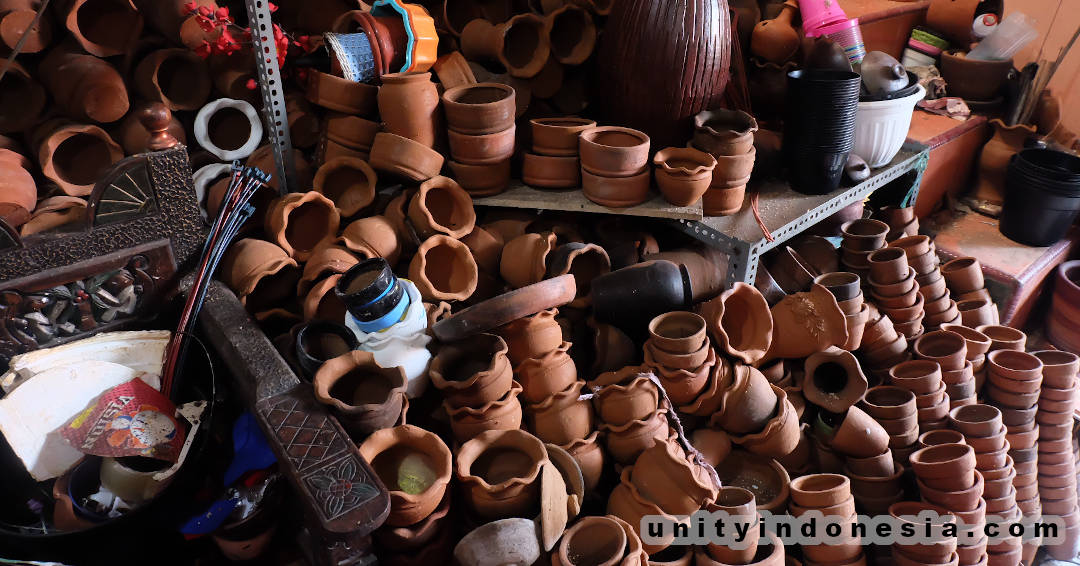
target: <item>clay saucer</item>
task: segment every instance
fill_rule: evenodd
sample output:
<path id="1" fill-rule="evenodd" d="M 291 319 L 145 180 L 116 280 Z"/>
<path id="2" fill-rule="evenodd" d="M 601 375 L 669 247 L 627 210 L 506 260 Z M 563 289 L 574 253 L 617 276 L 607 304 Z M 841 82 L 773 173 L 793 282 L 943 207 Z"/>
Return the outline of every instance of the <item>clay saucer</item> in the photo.
<path id="1" fill-rule="evenodd" d="M 754 493 L 759 511 L 782 512 L 786 507 L 789 496 L 790 479 L 785 468 L 773 459 L 756 455 L 743 450 L 734 450 L 724 461 L 724 466 L 717 470 L 722 485 L 727 486 L 741 487 Z"/>
<path id="2" fill-rule="evenodd" d="M 436 323 L 431 329 L 436 337 L 445 342 L 460 340 L 474 334 L 488 331 L 520 318 L 563 305 L 573 300 L 576 295 L 576 287 L 574 275 L 566 274 L 523 287 L 497 296 L 472 306 Z"/>

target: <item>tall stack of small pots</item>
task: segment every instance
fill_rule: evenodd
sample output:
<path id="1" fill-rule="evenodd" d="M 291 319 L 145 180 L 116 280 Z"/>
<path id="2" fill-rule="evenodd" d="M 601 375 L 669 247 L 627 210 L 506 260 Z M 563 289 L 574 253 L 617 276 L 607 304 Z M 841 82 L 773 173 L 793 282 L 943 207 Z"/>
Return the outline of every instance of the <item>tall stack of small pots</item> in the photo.
<path id="1" fill-rule="evenodd" d="M 984 489 L 982 507 L 982 519 L 984 520 L 990 505 L 995 509 L 1009 511 L 1016 505 L 1016 491 L 1013 485 L 1016 473 L 1012 459 L 1008 454 L 1010 447 L 1001 413 L 997 408 L 989 405 L 974 404 L 955 408 L 949 414 L 950 428 L 962 434 L 965 442 L 975 450 L 976 468 L 983 477 Z M 984 550 L 988 541 L 984 535 L 975 540 L 975 545 L 981 545 Z M 982 525 L 983 521 L 976 521 L 975 525 Z"/>
<path id="2" fill-rule="evenodd" d="M 923 300 L 925 316 L 923 323 L 926 330 L 937 330 L 941 324 L 961 322 L 961 317 L 954 300 L 949 297 L 946 282 L 939 267 L 939 261 L 934 243 L 928 236 L 920 235 L 901 238 L 890 243 L 891 247 L 903 248 L 908 258 L 908 263 L 914 268 Z"/>
<path id="3" fill-rule="evenodd" d="M 889 435 L 889 458 L 884 455 L 861 459 L 848 459 L 846 464 L 851 473 L 867 476 L 887 474 L 893 473 L 893 461 L 905 467 L 911 453 L 915 451 L 916 442 L 919 436 L 918 415 L 915 393 L 903 387 L 889 385 L 870 388 L 860 402 L 859 406 L 881 424 Z"/>
<path id="4" fill-rule="evenodd" d="M 1038 426 L 1038 447 L 1039 493 L 1043 514 L 1062 516 L 1067 531 L 1074 533 L 1080 530 L 1080 514 L 1077 509 L 1076 467 L 1072 449 L 1071 429 L 1075 407 L 1074 399 L 1077 387 L 1077 374 L 1080 369 L 1080 357 L 1073 353 L 1055 350 L 1034 352 L 1043 364 L 1043 380 L 1036 419 Z M 1077 537 L 1066 535 L 1066 543 L 1046 545 L 1050 555 L 1058 560 L 1075 558 L 1078 549 L 1074 545 Z"/>
<path id="5" fill-rule="evenodd" d="M 494 179 L 509 178 L 510 157 L 514 154 L 516 133 L 516 93 L 512 87 L 499 83 L 478 83 L 456 86 L 443 93 L 442 102 L 448 128 L 447 132 L 451 159 L 450 166 L 459 177 L 472 178 L 459 172 L 468 169 L 476 176 L 484 176 Z M 489 194 L 498 191 L 480 189 L 476 194 Z M 497 187 L 502 183 L 493 183 L 492 187 Z"/>
<path id="6" fill-rule="evenodd" d="M 897 364 L 890 370 L 890 384 L 906 389 L 915 394 L 918 413 L 919 429 L 923 432 L 944 428 L 944 422 L 949 409 L 949 401 L 940 366 L 935 360 L 911 360 Z"/>
<path id="7" fill-rule="evenodd" d="M 941 367 L 943 381 L 948 395 L 950 408 L 975 403 L 977 391 L 972 362 L 968 360 L 967 341 L 962 335 L 942 330 L 937 330 L 925 334 L 917 339 L 914 344 L 914 352 L 917 358 L 936 361 Z"/>
<path id="8" fill-rule="evenodd" d="M 712 175 L 712 182 L 702 198 L 703 214 L 710 216 L 720 216 L 733 214 L 742 208 L 746 187 L 755 163 L 756 151 L 754 144 L 754 133 L 759 128 L 753 116 L 737 110 L 710 110 L 695 115 L 695 130 L 691 143 L 692 147 L 710 154 L 718 161 Z"/>
<path id="9" fill-rule="evenodd" d="M 852 495 L 851 483 L 847 477 L 837 474 L 812 474 L 796 478 L 791 481 L 791 500 L 789 507 L 792 515 L 799 517 L 810 511 L 817 511 L 828 517 L 838 517 L 842 529 L 841 542 L 837 544 L 802 545 L 804 559 L 808 565 L 833 564 L 849 564 L 864 560 L 861 537 L 852 535 L 851 525 L 856 521 L 855 500 Z"/>
<path id="10" fill-rule="evenodd" d="M 432 361 L 429 370 L 432 384 L 444 394 L 443 406 L 450 417 L 451 429 L 456 440 L 463 443 L 486 431 L 493 430 L 512 430 L 520 428 L 522 417 L 522 407 L 518 398 L 522 391 L 522 386 L 513 380 L 513 372 L 507 354 L 507 344 L 501 337 L 491 334 L 479 334 L 465 341 L 444 345 Z"/>
<path id="11" fill-rule="evenodd" d="M 828 194 L 839 186 L 847 159 L 854 143 L 854 135 L 861 78 L 859 74 L 848 71 L 805 69 L 788 72 L 788 82 L 783 149 L 789 171 L 789 178 L 793 189 L 805 194 Z"/>
<path id="12" fill-rule="evenodd" d="M 961 257 L 950 261 L 941 266 L 941 272 L 945 278 L 948 289 L 953 298 L 957 303 L 957 307 L 961 314 L 961 321 L 964 326 L 975 328 L 982 325 L 999 323 L 999 316 L 997 308 L 985 287 L 985 282 L 981 266 L 977 258 L 969 257 Z"/>
<path id="13" fill-rule="evenodd" d="M 884 247 L 889 229 L 888 225 L 881 221 L 869 219 L 857 219 L 844 224 L 841 228 L 843 237 L 841 244 L 841 263 L 845 270 L 859 275 L 865 283 L 869 280 L 870 270 L 869 255 L 876 250 Z"/>

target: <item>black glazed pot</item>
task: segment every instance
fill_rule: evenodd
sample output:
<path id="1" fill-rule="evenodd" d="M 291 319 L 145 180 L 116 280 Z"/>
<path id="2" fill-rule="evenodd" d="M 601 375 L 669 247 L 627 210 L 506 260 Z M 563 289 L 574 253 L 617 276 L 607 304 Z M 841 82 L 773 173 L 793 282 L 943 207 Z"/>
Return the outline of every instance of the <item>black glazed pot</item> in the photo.
<path id="1" fill-rule="evenodd" d="M 594 315 L 598 321 L 608 323 L 618 327 L 633 338 L 642 336 L 649 320 L 660 314 L 688 308 L 692 302 L 692 292 L 689 275 L 684 267 L 666 260 L 654 260 L 636 264 L 599 276 L 592 281 L 591 294 Z"/>
<path id="2" fill-rule="evenodd" d="M 303 377 L 310 381 L 324 362 L 328 360 L 354 350 L 358 347 L 358 341 L 354 333 L 342 324 L 324 320 L 318 320 L 303 325 L 296 334 L 295 349 L 298 362 L 303 372 Z"/>

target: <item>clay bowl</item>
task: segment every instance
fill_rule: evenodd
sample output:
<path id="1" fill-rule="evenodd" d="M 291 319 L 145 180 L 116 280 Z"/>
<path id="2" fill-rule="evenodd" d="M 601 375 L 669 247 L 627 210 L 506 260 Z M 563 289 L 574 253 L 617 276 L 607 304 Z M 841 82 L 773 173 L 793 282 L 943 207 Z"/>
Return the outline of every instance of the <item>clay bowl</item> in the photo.
<path id="1" fill-rule="evenodd" d="M 886 316 L 883 316 L 878 313 L 876 311 L 871 313 L 870 320 L 864 330 L 863 340 L 863 344 L 867 346 L 876 346 L 879 342 L 890 343 L 898 337 L 891 319 Z"/>
<path id="2" fill-rule="evenodd" d="M 936 489 L 949 490 L 959 490 L 969 488 L 974 482 L 975 456 L 974 451 L 969 445 L 955 444 L 946 444 L 924 448 L 916 451 L 910 457 L 910 464 L 917 477 L 929 486 Z"/>
<path id="3" fill-rule="evenodd" d="M 974 382 L 974 376 L 973 363 L 966 361 L 962 369 L 958 370 L 942 371 L 942 379 L 944 383 L 949 386 L 955 386 Z"/>
<path id="4" fill-rule="evenodd" d="M 915 256 L 909 256 L 909 263 L 916 271 L 920 275 L 925 276 L 937 271 L 938 264 L 939 260 L 937 256 L 934 252 L 928 252 L 924 254 Z"/>
<path id="5" fill-rule="evenodd" d="M 852 474 L 869 477 L 874 477 L 887 476 L 892 474 L 894 470 L 894 459 L 891 450 L 886 450 L 881 454 L 865 458 L 847 458 L 845 464 L 848 471 Z"/>
<path id="6" fill-rule="evenodd" d="M 910 391 L 917 395 L 923 395 L 935 392 L 942 384 L 940 366 L 935 362 L 928 360 L 911 360 L 893 366 L 889 371 L 890 380 L 892 384 Z"/>
<path id="7" fill-rule="evenodd" d="M 686 354 L 698 351 L 706 344 L 706 323 L 703 317 L 695 313 L 683 311 L 674 311 L 659 315 L 651 320 L 648 326 L 650 341 L 655 347 L 668 353 L 677 354 Z"/>
<path id="8" fill-rule="evenodd" d="M 707 342 L 700 349 L 684 354 L 673 354 L 657 348 L 653 342 L 647 341 L 644 348 L 645 364 L 654 367 L 662 365 L 672 370 L 680 370 L 694 371 L 704 364 L 713 350 Z"/>
<path id="9" fill-rule="evenodd" d="M 863 292 L 861 291 L 851 299 L 840 301 L 839 299 L 837 303 L 846 316 L 855 316 L 862 311 L 865 305 Z M 869 320 L 869 313 L 867 317 L 868 318 L 867 323 Z M 857 277 L 859 275 L 851 274 Z"/>
<path id="10" fill-rule="evenodd" d="M 1005 391 L 999 388 L 992 383 L 987 383 L 984 387 L 984 393 L 988 399 L 992 401 L 1003 409 L 1008 408 L 1023 410 L 1036 409 L 1039 397 L 1038 392 L 1028 393 L 1021 393 Z"/>
<path id="11" fill-rule="evenodd" d="M 963 369 L 966 361 L 966 340 L 959 334 L 939 330 L 927 333 L 915 340 L 913 350 L 916 356 L 920 358 L 937 362 L 943 371 Z"/>
<path id="12" fill-rule="evenodd" d="M 991 339 L 991 343 L 990 350 L 1011 350 L 1024 351 L 1027 337 L 1023 332 L 1010 327 L 999 325 L 984 325 L 976 328 L 977 331 L 982 333 Z"/>
<path id="13" fill-rule="evenodd" d="M 828 507 L 842 503 L 851 498 L 851 490 L 850 483 L 847 477 L 837 474 L 810 474 L 793 479 L 790 486 L 791 498 L 792 503 L 803 507 L 812 508 Z"/>
<path id="14" fill-rule="evenodd" d="M 671 147 L 657 152 L 653 159 L 655 179 L 661 193 L 668 202 L 676 206 L 691 206 L 710 188 L 713 180 L 713 171 L 716 166 L 716 159 L 710 154 L 691 148 Z"/>
<path id="15" fill-rule="evenodd" d="M 1008 454 L 1010 446 L 1006 439 L 1000 448 L 991 451 L 976 453 L 976 467 L 979 469 L 986 469 L 991 470 L 1000 468 L 1005 465 L 1005 458 Z"/>
<path id="16" fill-rule="evenodd" d="M 991 344 L 990 338 L 974 329 L 960 324 L 943 324 L 940 329 L 946 331 L 952 332 L 963 336 L 967 344 L 967 356 L 968 360 L 973 360 L 979 356 L 984 355 L 989 351 Z"/>
<path id="17" fill-rule="evenodd" d="M 530 120 L 534 152 L 541 155 L 556 156 L 577 156 L 579 152 L 579 136 L 582 131 L 595 127 L 596 123 L 591 120 L 573 117 L 561 117 L 557 118 L 544 118 Z"/>
<path id="18" fill-rule="evenodd" d="M 793 502 L 789 502 L 788 506 L 792 516 L 799 517 L 811 511 L 816 511 L 827 517 L 836 517 L 847 518 L 852 516 L 856 512 L 854 496 L 848 495 L 847 498 L 836 504 L 822 507 L 807 507 L 799 505 Z"/>
<path id="19" fill-rule="evenodd" d="M 885 246 L 885 238 L 889 230 L 889 226 L 881 221 L 869 219 L 858 219 L 846 223 L 841 226 L 844 246 L 854 251 L 870 252 Z"/>
<path id="20" fill-rule="evenodd" d="M 924 316 L 924 300 L 922 294 L 915 293 L 916 300 L 913 305 L 899 308 L 893 308 L 882 306 L 879 308 L 891 318 L 895 325 L 920 322 Z"/>
<path id="21" fill-rule="evenodd" d="M 1076 384 L 1076 377 L 1080 367 L 1080 357 L 1071 352 L 1056 350 L 1033 351 L 1033 355 L 1043 363 L 1043 386 L 1064 390 L 1073 388 Z"/>
<path id="22" fill-rule="evenodd" d="M 917 275 L 916 280 L 920 287 L 920 291 L 925 297 L 932 298 L 940 297 L 947 294 L 947 289 L 944 278 L 940 276 L 939 272 L 935 270 L 927 275 Z"/>
<path id="23" fill-rule="evenodd" d="M 964 435 L 954 430 L 943 429 L 924 432 L 918 438 L 917 442 L 919 449 L 944 444 L 966 444 Z"/>
<path id="24" fill-rule="evenodd" d="M 525 153 L 523 157 L 522 174 L 522 181 L 528 185 L 543 188 L 573 188 L 581 185 L 580 160 L 575 156 L 547 156 L 530 153 Z"/>
<path id="25" fill-rule="evenodd" d="M 949 412 L 950 426 L 967 436 L 982 437 L 989 437 L 998 433 L 1003 427 L 1001 411 L 997 408 L 989 405 L 981 405 L 977 404 L 955 408 Z"/>
<path id="26" fill-rule="evenodd" d="M 590 172 L 583 167 L 581 172 L 583 193 L 588 199 L 603 206 L 617 208 L 633 206 L 648 200 L 651 171 L 645 167 L 640 173 L 617 177 L 596 175 Z"/>
<path id="27" fill-rule="evenodd" d="M 975 510 L 982 498 L 984 487 L 984 481 L 982 475 L 975 470 L 975 482 L 969 489 L 950 491 L 935 489 L 927 485 L 920 480 L 916 479 L 922 498 L 928 502 L 951 510 L 966 511 Z"/>
<path id="28" fill-rule="evenodd" d="M 911 293 L 917 292 L 916 277 L 916 273 L 913 268 L 909 267 L 906 275 L 894 280 L 888 282 L 878 281 L 871 275 L 869 282 L 871 289 L 871 294 L 877 301 L 895 299 L 899 300 L 900 297 L 909 297 Z M 894 306 L 905 306 L 910 305 L 913 301 L 913 296 L 906 302 Z"/>
<path id="29" fill-rule="evenodd" d="M 918 412 L 916 411 L 904 417 L 892 419 L 876 418 L 876 420 L 887 433 L 891 436 L 903 434 L 910 430 L 918 424 Z"/>
<path id="30" fill-rule="evenodd" d="M 376 170 L 386 172 L 415 181 L 424 181 L 439 174 L 445 159 L 442 154 L 424 145 L 410 139 L 386 132 L 379 132 L 375 137 L 370 154 L 369 163 Z"/>
<path id="31" fill-rule="evenodd" d="M 992 377 L 996 376 L 1015 381 L 1034 381 L 1041 385 L 1043 364 L 1036 356 L 1022 351 L 1005 350 L 991 351 L 987 357 L 988 374 Z"/>
<path id="32" fill-rule="evenodd" d="M 642 132 L 633 129 L 613 126 L 591 128 L 580 132 L 579 149 L 583 169 L 595 175 L 609 177 L 623 177 L 637 174 L 648 162 L 650 138 Z"/>
<path id="33" fill-rule="evenodd" d="M 486 134 L 472 135 L 461 133 L 451 129 L 447 131 L 451 157 L 457 162 L 474 165 L 493 165 L 510 158 L 514 151 L 516 135 L 516 126 L 512 125 L 504 130 Z"/>
<path id="34" fill-rule="evenodd" d="M 1002 413 L 1002 421 L 1009 430 L 1010 435 L 1016 432 L 1029 431 L 1034 428 L 1034 423 L 1038 407 L 1034 405 L 1032 406 L 1016 408 L 1003 406 L 999 407 Z M 1025 426 L 1026 424 L 1026 428 L 1014 430 L 1014 427 Z"/>
<path id="35" fill-rule="evenodd" d="M 906 253 L 909 259 L 918 256 L 926 254 L 930 252 L 932 242 L 929 236 L 923 235 L 918 235 L 901 238 L 889 243 L 889 247 L 900 248 Z"/>
<path id="36" fill-rule="evenodd" d="M 915 395 L 908 389 L 896 386 L 880 386 L 868 389 L 861 402 L 861 408 L 876 419 L 902 419 L 916 414 L 916 402 Z"/>
<path id="37" fill-rule="evenodd" d="M 513 87 L 499 83 L 479 83 L 456 86 L 447 90 L 442 94 L 442 104 L 448 127 L 463 134 L 474 135 L 490 134 L 507 130 L 513 125 L 516 113 L 515 92 Z"/>
<path id="38" fill-rule="evenodd" d="M 902 490 L 901 478 L 904 472 L 903 466 L 898 462 L 894 462 L 894 468 L 891 474 L 884 476 L 861 476 L 849 472 L 852 488 L 852 492 L 860 497 L 878 498 L 891 496 Z"/>
<path id="39" fill-rule="evenodd" d="M 962 294 L 984 288 L 985 284 L 982 269 L 978 259 L 971 257 L 962 257 L 950 261 L 944 264 L 941 270 L 949 288 L 954 294 Z"/>
<path id="40" fill-rule="evenodd" d="M 836 298 L 838 302 L 852 300 L 861 296 L 861 280 L 857 274 L 846 272 L 833 272 L 820 275 L 813 279 L 813 283 L 820 284 L 830 291 Z"/>
<path id="41" fill-rule="evenodd" d="M 902 249 L 889 247 L 876 250 L 868 256 L 871 276 L 871 280 L 883 284 L 898 282 L 908 276 L 910 269 L 906 255 Z"/>
<path id="42" fill-rule="evenodd" d="M 1041 392 L 1041 379 L 1023 380 L 1008 379 L 991 371 L 987 377 L 990 384 L 1001 391 L 1006 393 L 1029 394 L 1037 394 Z"/>
<path id="43" fill-rule="evenodd" d="M 908 347 L 908 343 L 904 335 L 897 333 L 894 329 L 895 338 L 889 342 L 881 341 L 876 342 L 868 349 L 864 352 L 867 358 L 873 362 L 882 362 L 874 367 L 879 369 L 884 364 L 905 356 Z M 890 325 L 894 324 L 889 320 Z"/>
<path id="44" fill-rule="evenodd" d="M 957 537 L 945 537 L 940 528 L 943 524 L 956 522 L 956 516 L 949 510 L 940 506 L 925 502 L 903 501 L 890 506 L 888 510 L 889 515 L 904 523 L 913 524 L 920 534 L 924 534 L 926 521 L 919 519 L 920 515 L 932 517 L 936 515 L 930 522 L 932 529 L 930 542 L 918 544 L 899 544 L 893 546 L 901 554 L 927 562 L 935 562 L 954 553 L 957 545 Z"/>

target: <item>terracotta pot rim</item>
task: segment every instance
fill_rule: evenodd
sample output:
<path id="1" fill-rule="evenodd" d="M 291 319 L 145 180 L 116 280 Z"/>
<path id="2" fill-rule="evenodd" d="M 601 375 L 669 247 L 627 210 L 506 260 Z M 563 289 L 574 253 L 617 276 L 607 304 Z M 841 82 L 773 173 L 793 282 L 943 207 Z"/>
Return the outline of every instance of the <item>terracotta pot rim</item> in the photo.
<path id="1" fill-rule="evenodd" d="M 656 152 L 653 158 L 653 164 L 664 173 L 680 178 L 685 177 L 696 177 L 713 171 L 717 165 L 717 159 L 710 154 L 693 148 L 679 147 L 668 147 Z M 693 163 L 695 167 L 673 166 L 668 163 L 676 158 L 681 158 Z"/>
<path id="2" fill-rule="evenodd" d="M 422 453 L 437 465 L 435 481 L 420 493 L 411 493 L 399 490 L 390 491 L 405 500 L 414 503 L 427 498 L 437 492 L 441 492 L 449 483 L 453 473 L 452 454 L 444 442 L 435 434 L 416 426 L 405 424 L 395 427 L 374 431 L 359 447 L 360 454 L 369 462 L 373 462 L 379 454 L 396 446 L 404 445 L 414 452 Z"/>
<path id="3" fill-rule="evenodd" d="M 789 487 L 792 499 L 804 507 L 816 507 L 832 505 L 845 501 L 850 497 L 850 483 L 847 477 L 841 474 L 825 473 L 816 473 L 798 477 L 792 480 Z M 802 502 L 797 501 L 802 498 Z"/>
<path id="4" fill-rule="evenodd" d="M 983 325 L 976 327 L 976 330 L 990 338 L 992 342 L 996 341 L 1001 342 L 1012 342 L 1026 340 L 1026 334 L 1019 330 L 1003 325 Z"/>
<path id="5" fill-rule="evenodd" d="M 516 485 L 527 485 L 536 480 L 540 473 L 542 466 L 548 461 L 547 450 L 542 441 L 528 432 L 518 429 L 511 430 L 491 430 L 483 432 L 462 444 L 457 453 L 454 471 L 458 480 L 466 484 L 474 483 L 486 491 L 500 491 Z M 532 457 L 533 461 L 527 473 L 523 476 L 515 476 L 493 485 L 488 483 L 483 477 L 471 475 L 471 467 L 478 457 L 491 447 L 509 445 L 509 446 Z M 488 442 L 488 446 L 478 449 L 484 442 Z M 514 439 L 519 439 L 518 444 L 513 443 Z M 475 455 L 470 452 L 476 451 Z"/>
<path id="6" fill-rule="evenodd" d="M 578 402 L 581 394 L 581 391 L 585 384 L 584 380 L 578 380 L 571 384 L 561 391 L 554 394 L 535 404 L 530 405 L 528 409 L 533 415 L 547 413 L 553 410 L 562 410 L 565 404 Z"/>
<path id="7" fill-rule="evenodd" d="M 960 465 L 967 464 L 969 459 L 974 464 L 974 451 L 968 444 L 944 444 L 932 446 L 915 451 L 909 459 L 914 469 L 923 468 L 925 472 L 933 472 L 934 475 L 922 474 L 931 479 L 949 476 L 958 471 L 953 469 Z M 932 460 L 923 462 L 924 458 L 932 458 Z M 970 466 L 974 470 L 974 465 Z"/>
<path id="8" fill-rule="evenodd" d="M 1019 372 L 1040 372 L 1040 380 L 1043 365 L 1040 359 L 1033 355 L 1026 352 L 1011 350 L 997 350 L 987 354 L 987 361 L 990 372 L 996 373 L 1002 377 L 1010 379 L 1016 379 L 1002 372 L 994 372 L 995 368 L 1000 368 L 1010 372 L 1014 371 Z"/>
<path id="9" fill-rule="evenodd" d="M 408 384 L 408 380 L 402 367 L 386 368 L 379 366 L 370 352 L 359 350 L 354 350 L 324 362 L 313 378 L 314 394 L 321 403 L 330 405 L 346 413 L 368 412 L 373 411 L 391 402 L 396 397 L 405 398 L 405 394 Z M 362 366 L 375 366 L 377 372 L 390 381 L 392 386 L 387 395 L 387 401 L 380 403 L 373 403 L 358 405 L 347 404 L 330 394 L 330 390 L 334 384 L 352 370 Z"/>
<path id="10" fill-rule="evenodd" d="M 603 149 L 608 150 L 612 149 L 619 150 L 625 150 L 647 146 L 650 142 L 649 136 L 642 132 L 631 128 L 616 126 L 599 126 L 583 130 L 580 134 L 580 138 L 583 142 L 591 144 Z M 593 140 L 600 134 L 607 133 L 612 132 L 627 134 L 638 139 L 640 142 L 633 146 L 611 146 L 599 143 Z"/>
<path id="11" fill-rule="evenodd" d="M 599 429 L 608 434 L 620 434 L 628 431 L 632 428 L 643 428 L 647 426 L 654 420 L 659 417 L 667 417 L 668 410 L 664 408 L 659 408 L 641 419 L 632 420 L 620 425 L 611 425 L 605 422 L 599 423 Z"/>
<path id="12" fill-rule="evenodd" d="M 449 390 L 455 393 L 474 387 L 483 375 L 496 373 L 501 365 L 505 364 L 509 365 L 506 355 L 509 350 L 505 340 L 500 336 L 488 333 L 480 333 L 471 337 L 468 346 L 463 344 L 451 346 L 445 354 L 455 353 L 464 358 L 472 355 L 479 354 L 485 357 L 490 356 L 490 362 L 482 369 L 470 375 L 467 379 L 459 380 L 444 377 L 441 368 L 446 358 L 437 355 L 432 358 L 429 374 L 434 386 L 441 390 Z"/>

